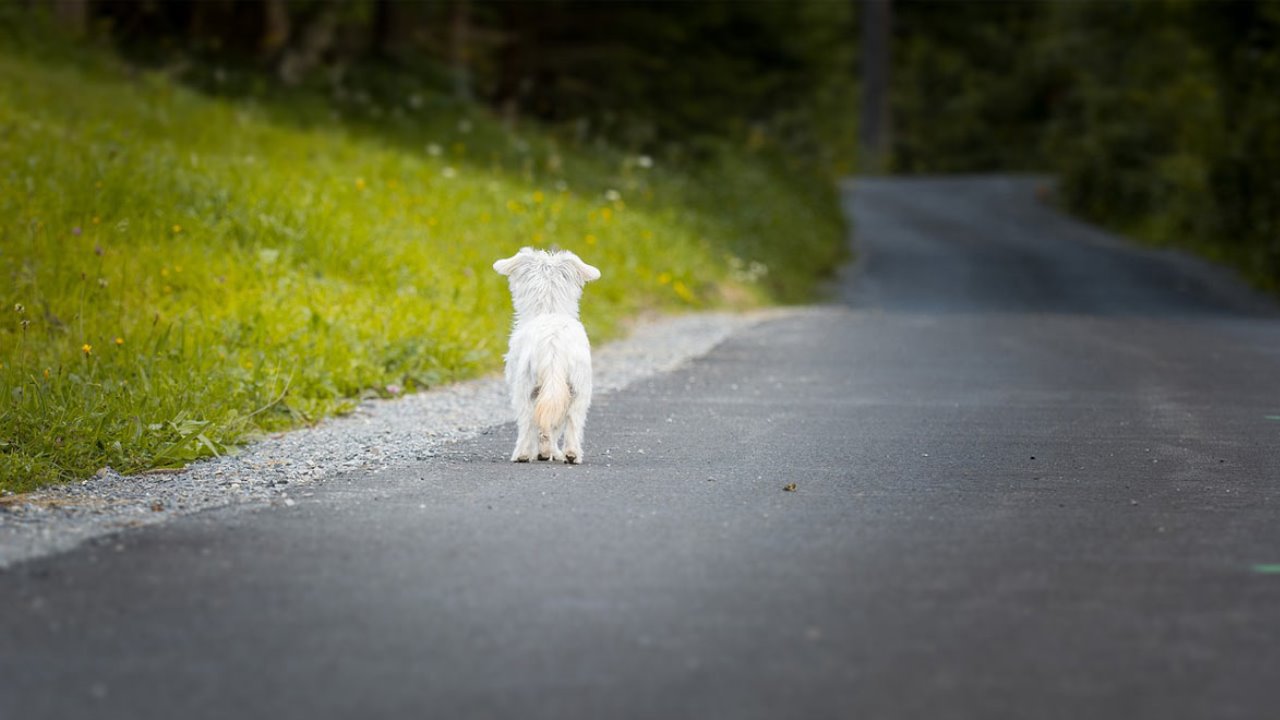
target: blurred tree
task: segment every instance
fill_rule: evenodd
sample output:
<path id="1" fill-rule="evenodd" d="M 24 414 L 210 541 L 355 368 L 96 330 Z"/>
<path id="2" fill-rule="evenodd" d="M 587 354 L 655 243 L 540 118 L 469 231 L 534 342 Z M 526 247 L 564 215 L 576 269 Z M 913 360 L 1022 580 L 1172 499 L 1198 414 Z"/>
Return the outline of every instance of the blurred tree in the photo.
<path id="1" fill-rule="evenodd" d="M 53 6 L 54 13 L 63 27 L 76 35 L 82 35 L 86 30 L 88 25 L 89 11 L 88 0 L 50 0 Z"/>
<path id="2" fill-rule="evenodd" d="M 426 83 L 464 103 L 475 99 L 494 106 L 513 123 L 526 118 L 580 128 L 584 137 L 601 137 L 649 152 L 674 140 L 693 153 L 703 138 L 728 138 L 757 150 L 769 145 L 795 162 L 816 160 L 827 167 L 848 167 L 856 141 L 854 9 L 852 3 L 826 0 L 709 0 L 693 3 L 576 0 L 399 2 L 392 0 L 42 0 L 76 10 L 79 23 L 94 19 L 135 62 L 163 64 L 199 75 L 214 60 L 269 72 L 285 84 L 355 82 L 352 70 L 375 86 L 386 86 L 397 73 L 420 88 Z"/>
<path id="3" fill-rule="evenodd" d="M 889 96 L 892 49 L 892 0 L 861 0 L 861 14 L 859 20 L 861 27 L 861 96 L 860 149 L 861 171 L 879 173 L 887 169 L 890 160 L 892 145 L 892 116 Z"/>
<path id="4" fill-rule="evenodd" d="M 470 0 L 454 0 L 451 4 L 450 31 L 450 61 L 454 95 L 460 101 L 470 101 L 473 96 L 470 64 L 471 42 L 471 25 Z"/>

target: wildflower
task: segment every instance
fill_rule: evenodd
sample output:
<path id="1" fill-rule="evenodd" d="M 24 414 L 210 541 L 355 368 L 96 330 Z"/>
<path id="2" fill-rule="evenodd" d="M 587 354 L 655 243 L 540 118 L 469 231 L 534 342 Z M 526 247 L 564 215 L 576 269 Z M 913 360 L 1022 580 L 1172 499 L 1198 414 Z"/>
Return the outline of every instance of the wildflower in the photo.
<path id="1" fill-rule="evenodd" d="M 544 200 L 544 194 L 540 191 L 535 191 L 532 197 L 534 203 L 542 203 Z"/>
<path id="2" fill-rule="evenodd" d="M 666 285 L 672 281 L 672 275 L 667 272 L 662 272 L 657 278 L 658 284 Z"/>
<path id="3" fill-rule="evenodd" d="M 162 277 L 168 277 L 168 276 L 170 272 L 169 267 L 166 266 L 162 267 L 160 273 Z"/>
<path id="4" fill-rule="evenodd" d="M 621 195 L 617 190 L 613 189 L 607 189 L 604 194 L 605 199 L 610 202 L 617 202 L 621 200 Z"/>
<path id="5" fill-rule="evenodd" d="M 90 356 L 92 353 L 92 346 L 87 343 L 82 346 L 81 350 L 85 356 Z"/>
<path id="6" fill-rule="evenodd" d="M 427 219 L 427 223 L 428 227 L 433 227 L 438 224 L 438 220 L 433 215 Z"/>
<path id="7" fill-rule="evenodd" d="M 24 318 L 19 323 L 24 332 L 25 333 L 28 328 L 30 324 L 29 320 Z"/>
<path id="8" fill-rule="evenodd" d="M 95 244 L 93 251 L 95 255 L 100 257 L 104 255 L 104 250 L 99 244 Z"/>
<path id="9" fill-rule="evenodd" d="M 92 219 L 92 223 L 96 225 L 100 223 L 100 217 L 96 216 L 95 215 Z"/>
<path id="10" fill-rule="evenodd" d="M 448 179 L 451 179 L 457 176 L 457 171 L 452 167 L 445 167 L 442 171 L 442 176 Z"/>
<path id="11" fill-rule="evenodd" d="M 182 271 L 182 266 L 180 265 L 175 265 L 174 268 L 174 272 L 177 273 L 181 273 Z"/>
<path id="12" fill-rule="evenodd" d="M 82 230 L 80 226 L 76 226 L 71 229 L 72 234 L 78 236 L 82 234 Z"/>
<path id="13" fill-rule="evenodd" d="M 355 181 L 355 187 L 359 190 L 363 190 L 366 185 L 366 181 L 362 178 L 357 178 Z"/>
<path id="14" fill-rule="evenodd" d="M 600 212 L 600 216 L 602 221 L 606 223 L 610 221 L 612 213 L 611 209 L 607 208 L 603 208 Z"/>
<path id="15" fill-rule="evenodd" d="M 435 143 L 429 143 L 426 147 L 427 154 L 432 157 L 439 157 L 442 153 L 442 148 L 439 144 Z"/>
<path id="16" fill-rule="evenodd" d="M 100 288 L 105 289 L 108 285 L 108 281 L 104 278 L 98 278 L 97 283 Z"/>
<path id="17" fill-rule="evenodd" d="M 182 232 L 182 227 L 178 224 L 174 224 L 172 228 L 172 232 L 176 234 Z"/>
<path id="18" fill-rule="evenodd" d="M 385 386 L 386 392 L 391 395 L 397 395 L 403 392 L 403 388 L 396 384 L 389 384 Z"/>
<path id="19" fill-rule="evenodd" d="M 124 339 L 121 337 L 117 336 L 114 340 L 115 344 L 118 346 L 122 346 L 124 343 Z"/>
<path id="20" fill-rule="evenodd" d="M 653 161 L 651 157 L 647 155 L 641 155 L 635 160 L 638 166 L 643 169 L 650 169 L 653 165 Z"/>
<path id="21" fill-rule="evenodd" d="M 588 246 L 594 246 L 598 239 L 593 235 L 589 234 L 585 236 L 584 241 Z"/>
<path id="22" fill-rule="evenodd" d="M 508 200 L 506 204 L 507 209 L 514 213 L 518 213 L 522 211 L 522 207 L 519 203 L 514 200 Z"/>
<path id="23" fill-rule="evenodd" d="M 683 300 L 690 303 L 694 302 L 696 298 L 686 285 L 679 281 L 676 281 L 672 287 L 676 294 Z"/>
<path id="24" fill-rule="evenodd" d="M 25 306 L 21 303 L 16 303 L 14 306 L 14 311 L 19 314 L 23 314 L 25 311 Z"/>
<path id="25" fill-rule="evenodd" d="M 51 372 L 50 368 L 46 368 L 43 372 L 43 375 L 46 379 L 50 378 Z"/>

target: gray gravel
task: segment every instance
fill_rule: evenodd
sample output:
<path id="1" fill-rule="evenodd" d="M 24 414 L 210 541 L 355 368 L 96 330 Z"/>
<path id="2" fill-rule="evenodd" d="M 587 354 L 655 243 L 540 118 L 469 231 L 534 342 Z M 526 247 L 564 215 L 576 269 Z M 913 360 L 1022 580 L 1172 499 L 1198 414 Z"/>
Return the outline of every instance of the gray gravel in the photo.
<path id="1" fill-rule="evenodd" d="M 279 434 L 248 446 L 235 454 L 197 462 L 180 471 L 123 476 L 106 467 L 90 480 L 51 488 L 0 503 L 0 568 L 31 558 L 67 550 L 87 540 L 124 529 L 164 522 L 175 517 L 221 506 L 293 505 L 295 497 L 306 497 L 319 482 L 353 472 L 375 473 L 390 467 L 434 456 L 441 446 L 470 438 L 513 420 L 502 378 L 496 375 L 439 388 L 393 400 L 370 400 L 348 415 L 324 421 L 315 427 Z M 707 313 L 648 320 L 636 326 L 627 338 L 597 348 L 594 355 L 595 386 L 597 394 L 615 391 L 634 382 L 674 368 L 692 358 L 706 353 L 735 331 L 782 312 L 774 310 L 745 314 Z"/>

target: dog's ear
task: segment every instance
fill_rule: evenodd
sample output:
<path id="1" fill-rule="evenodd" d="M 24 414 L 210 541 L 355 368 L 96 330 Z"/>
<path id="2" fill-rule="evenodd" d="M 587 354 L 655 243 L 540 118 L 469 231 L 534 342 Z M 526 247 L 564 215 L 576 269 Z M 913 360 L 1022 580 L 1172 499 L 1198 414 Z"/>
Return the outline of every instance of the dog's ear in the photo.
<path id="1" fill-rule="evenodd" d="M 497 260 L 493 264 L 493 269 L 500 274 L 505 276 L 509 276 L 519 264 L 525 260 L 531 252 L 531 248 L 525 247 L 511 257 Z"/>
<path id="2" fill-rule="evenodd" d="M 586 263 L 573 253 L 568 253 L 571 262 L 581 277 L 583 283 L 590 282 L 599 279 L 601 275 L 600 271 L 596 268 Z"/>

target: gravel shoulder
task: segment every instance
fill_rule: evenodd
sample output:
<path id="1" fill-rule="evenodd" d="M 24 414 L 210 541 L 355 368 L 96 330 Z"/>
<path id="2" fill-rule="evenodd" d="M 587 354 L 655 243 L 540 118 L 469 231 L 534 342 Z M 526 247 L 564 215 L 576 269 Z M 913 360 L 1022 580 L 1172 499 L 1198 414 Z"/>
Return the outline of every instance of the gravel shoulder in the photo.
<path id="1" fill-rule="evenodd" d="M 502 377 L 493 375 L 391 400 L 369 400 L 351 413 L 321 422 L 314 427 L 278 434 L 246 446 L 237 453 L 201 461 L 177 471 L 124 476 L 105 468 L 92 479 L 0 499 L 0 567 L 71 549 L 87 540 L 126 529 L 161 523 L 188 514 L 225 506 L 293 505 L 295 497 L 306 497 L 319 483 L 350 473 L 374 474 L 398 464 L 435 456 L 442 446 L 472 438 L 513 420 Z M 598 347 L 593 354 L 596 393 L 615 392 L 635 382 L 674 369 L 690 359 L 705 354 L 736 331 L 788 311 L 768 310 L 744 314 L 704 313 L 647 320 L 638 324 L 626 338 Z"/>

